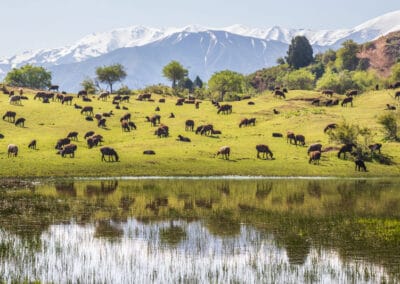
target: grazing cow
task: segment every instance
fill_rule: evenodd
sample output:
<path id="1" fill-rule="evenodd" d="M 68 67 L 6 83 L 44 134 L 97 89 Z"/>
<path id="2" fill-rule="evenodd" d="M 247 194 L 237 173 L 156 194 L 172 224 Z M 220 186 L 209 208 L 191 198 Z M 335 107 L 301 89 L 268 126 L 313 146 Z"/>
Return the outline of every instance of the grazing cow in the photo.
<path id="1" fill-rule="evenodd" d="M 136 125 L 133 121 L 129 121 L 128 124 L 131 129 L 135 129 L 136 130 L 137 129 Z"/>
<path id="2" fill-rule="evenodd" d="M 359 159 L 356 159 L 355 162 L 355 170 L 361 171 L 361 170 L 365 172 L 367 171 L 367 169 L 363 160 Z"/>
<path id="3" fill-rule="evenodd" d="M 295 136 L 295 143 L 296 145 L 299 144 L 303 146 L 305 146 L 305 136 L 300 134 L 296 135 Z"/>
<path id="4" fill-rule="evenodd" d="M 73 144 L 66 144 L 68 145 L 64 145 L 60 151 L 59 149 L 59 153 L 63 159 L 66 155 L 68 155 L 69 154 L 71 158 L 74 158 L 75 152 L 77 149 L 77 145 Z"/>
<path id="5" fill-rule="evenodd" d="M 128 95 L 126 95 L 121 98 L 121 102 L 128 102 L 128 104 L 130 100 L 130 96 Z"/>
<path id="6" fill-rule="evenodd" d="M 85 133 L 87 134 L 84 135 L 84 139 L 88 139 L 87 138 L 94 135 L 96 133 L 93 131 L 89 131 Z"/>
<path id="7" fill-rule="evenodd" d="M 77 98 L 79 98 L 81 96 L 87 96 L 88 94 L 86 90 L 80 90 L 77 94 Z"/>
<path id="8" fill-rule="evenodd" d="M 178 135 L 178 140 L 177 138 L 178 141 L 187 142 L 191 142 L 190 138 L 182 136 L 183 135 Z"/>
<path id="9" fill-rule="evenodd" d="M 67 136 L 67 138 L 70 138 L 72 140 L 78 141 L 78 132 L 74 131 L 73 132 L 69 132 Z"/>
<path id="10" fill-rule="evenodd" d="M 347 152 L 351 153 L 353 149 L 353 146 L 355 149 L 356 145 L 353 143 L 348 143 L 350 144 L 346 144 L 341 147 L 337 155 L 339 159 L 340 157 L 340 156 L 343 152 L 344 159 L 346 159 L 346 152 Z"/>
<path id="11" fill-rule="evenodd" d="M 273 111 L 273 113 L 277 115 L 278 114 L 280 114 L 280 112 L 274 108 Z"/>
<path id="12" fill-rule="evenodd" d="M 224 146 L 220 148 L 218 152 L 217 150 L 216 156 L 217 156 L 221 154 L 222 158 L 228 160 L 230 155 L 230 147 L 228 146 Z"/>
<path id="13" fill-rule="evenodd" d="M 103 147 L 99 149 L 102 155 L 101 160 L 102 161 L 106 161 L 105 156 L 108 156 L 108 161 L 114 161 L 114 158 L 117 163 L 119 161 L 119 157 L 117 153 L 114 148 L 108 147 Z"/>
<path id="14" fill-rule="evenodd" d="M 208 125 L 204 125 L 197 127 L 195 134 L 196 132 L 196 134 L 200 133 L 202 135 L 212 135 L 213 129 L 214 131 L 213 125 L 209 124 Z"/>
<path id="15" fill-rule="evenodd" d="M 61 103 L 64 104 L 64 103 L 72 105 L 70 104 L 72 104 L 73 96 L 64 96 L 62 99 Z"/>
<path id="16" fill-rule="evenodd" d="M 188 120 L 186 120 L 185 123 L 185 131 L 193 131 L 194 129 L 194 121 L 190 119 Z"/>
<path id="17" fill-rule="evenodd" d="M 57 94 L 56 97 L 56 101 L 61 102 L 63 100 L 64 96 L 63 94 Z"/>
<path id="18" fill-rule="evenodd" d="M 221 113 L 224 114 L 228 114 L 232 113 L 232 105 L 226 104 L 225 105 L 221 105 L 218 109 L 217 114 Z"/>
<path id="19" fill-rule="evenodd" d="M 386 108 L 387 106 L 386 110 L 396 110 L 396 107 L 389 104 L 386 104 Z"/>
<path id="20" fill-rule="evenodd" d="M 159 126 L 157 130 L 153 133 L 156 135 L 160 138 L 163 137 L 168 137 L 169 135 L 169 130 L 168 126 L 162 125 L 160 126 Z"/>
<path id="21" fill-rule="evenodd" d="M 127 113 L 123 115 L 120 119 L 121 122 L 123 120 L 130 121 L 131 117 L 131 114 L 129 113 Z"/>
<path id="22" fill-rule="evenodd" d="M 323 94 L 327 96 L 332 97 L 334 93 L 334 91 L 332 90 L 323 90 L 322 93 Z"/>
<path id="23" fill-rule="evenodd" d="M 294 133 L 289 131 L 288 133 L 287 131 L 287 143 L 294 144 L 296 144 L 296 138 Z"/>
<path id="24" fill-rule="evenodd" d="M 53 90 L 54 91 L 58 92 L 59 88 L 59 86 L 57 85 L 51 85 L 48 90 L 51 91 Z"/>
<path id="25" fill-rule="evenodd" d="M 80 113 L 82 114 L 89 115 L 93 116 L 93 107 L 91 106 L 87 106 L 83 107 Z"/>
<path id="26" fill-rule="evenodd" d="M 12 104 L 17 105 L 21 105 L 21 96 L 17 95 L 13 95 L 15 96 L 11 96 L 9 100 L 9 103 Z"/>
<path id="27" fill-rule="evenodd" d="M 274 97 L 277 97 L 285 99 L 286 98 L 285 93 L 279 90 L 275 90 L 274 93 Z"/>
<path id="28" fill-rule="evenodd" d="M 24 124 L 26 120 L 25 118 L 18 118 L 15 122 L 15 126 L 17 126 L 24 127 Z"/>
<path id="29" fill-rule="evenodd" d="M 121 127 L 123 132 L 128 132 L 130 131 L 130 127 L 128 121 L 124 120 L 122 121 L 121 122 Z"/>
<path id="30" fill-rule="evenodd" d="M 321 152 L 319 151 L 313 151 L 309 153 L 309 163 L 314 162 L 314 164 L 319 164 L 319 161 L 321 156 Z"/>
<path id="31" fill-rule="evenodd" d="M 400 99 L 400 91 L 397 91 L 395 94 L 395 99 Z"/>
<path id="32" fill-rule="evenodd" d="M 382 145 L 383 144 L 377 143 L 373 144 L 368 146 L 368 147 L 371 151 L 371 155 L 376 151 L 378 151 L 379 155 L 381 153 L 381 149 Z"/>
<path id="33" fill-rule="evenodd" d="M 268 154 L 272 160 L 273 158 L 273 154 L 272 152 L 267 145 L 263 144 L 258 144 L 260 145 L 256 145 L 257 154 L 257 158 L 260 158 L 260 153 L 262 153 L 262 156 L 266 159 L 268 159 Z"/>
<path id="34" fill-rule="evenodd" d="M 347 92 L 346 95 L 348 97 L 357 96 L 358 95 L 358 91 L 356 90 L 351 90 Z"/>
<path id="35" fill-rule="evenodd" d="M 310 153 L 311 152 L 316 151 L 320 151 L 321 153 L 322 145 L 323 144 L 316 143 L 315 144 L 311 144 L 308 149 L 307 152 L 308 156 Z"/>
<path id="36" fill-rule="evenodd" d="M 100 100 L 100 99 L 104 101 L 106 101 L 110 94 L 108 93 L 110 92 L 103 92 L 99 94 L 98 100 Z"/>
<path id="37" fill-rule="evenodd" d="M 142 152 L 144 153 L 142 154 L 147 155 L 155 155 L 156 154 L 154 150 L 146 150 Z"/>
<path id="38" fill-rule="evenodd" d="M 272 137 L 276 137 L 280 138 L 283 137 L 283 134 L 274 132 L 273 134 L 272 132 Z"/>
<path id="39" fill-rule="evenodd" d="M 28 145 L 29 150 L 30 149 L 34 149 L 35 150 L 36 149 L 37 141 L 36 140 L 32 140 Z"/>
<path id="40" fill-rule="evenodd" d="M 353 97 L 346 97 L 348 98 L 344 98 L 341 104 L 342 107 L 346 106 L 347 108 L 347 104 L 350 103 L 352 108 L 353 106 Z"/>
<path id="41" fill-rule="evenodd" d="M 245 118 L 241 120 L 239 124 L 239 128 L 241 128 L 243 126 L 247 126 L 248 124 L 248 120 L 249 119 Z"/>
<path id="42" fill-rule="evenodd" d="M 106 128 L 106 120 L 107 119 L 103 118 L 99 120 L 98 119 L 98 123 L 97 126 L 102 128 Z"/>
<path id="43" fill-rule="evenodd" d="M 100 142 L 103 142 L 103 136 L 102 136 L 98 134 L 99 135 L 94 135 L 88 138 L 87 140 L 87 144 L 89 149 L 93 148 L 93 147 L 98 145 L 102 143 Z"/>
<path id="44" fill-rule="evenodd" d="M 15 122 L 16 112 L 12 111 L 8 111 L 4 114 L 6 115 L 3 115 L 3 120 L 4 120 L 8 119 L 6 120 L 10 122 Z"/>
<path id="45" fill-rule="evenodd" d="M 64 139 L 59 139 L 56 144 L 55 149 L 60 150 L 61 150 L 64 145 L 70 144 L 71 140 L 68 138 L 62 138 Z"/>
<path id="46" fill-rule="evenodd" d="M 159 115 L 155 115 L 151 117 L 146 116 L 147 121 L 151 123 L 152 126 L 157 126 L 155 125 L 160 124 L 161 116 Z"/>
<path id="47" fill-rule="evenodd" d="M 8 157 L 13 156 L 13 157 L 17 157 L 18 153 L 18 146 L 14 144 L 9 144 L 8 147 Z"/>

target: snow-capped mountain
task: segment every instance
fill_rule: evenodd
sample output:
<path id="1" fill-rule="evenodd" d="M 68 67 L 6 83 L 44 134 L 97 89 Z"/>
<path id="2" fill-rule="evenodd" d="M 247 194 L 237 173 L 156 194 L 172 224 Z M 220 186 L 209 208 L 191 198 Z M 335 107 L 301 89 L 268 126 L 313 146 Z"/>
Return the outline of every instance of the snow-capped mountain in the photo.
<path id="1" fill-rule="evenodd" d="M 154 28 L 139 26 L 117 29 L 112 31 L 88 35 L 70 46 L 26 52 L 9 58 L 0 58 L 0 79 L 12 68 L 21 66 L 29 63 L 43 66 L 53 71 L 53 78 L 63 78 L 62 82 L 71 80 L 69 84 L 59 83 L 65 89 L 78 89 L 77 81 L 68 79 L 76 76 L 70 72 L 66 74 L 64 70 L 70 70 L 71 66 L 78 66 L 81 62 L 83 66 L 90 66 L 86 61 L 95 62 L 99 65 L 104 65 L 103 59 L 114 57 L 113 63 L 123 64 L 126 60 L 117 53 L 126 55 L 127 51 L 135 53 L 134 58 L 148 66 L 158 66 L 151 75 L 152 78 L 162 82 L 161 69 L 167 58 L 174 59 L 181 58 L 185 66 L 192 66 L 189 70 L 190 74 L 197 75 L 203 74 L 206 81 L 211 72 L 228 68 L 235 61 L 243 64 L 235 63 L 233 70 L 244 73 L 251 72 L 259 68 L 274 65 L 278 57 L 284 56 L 292 38 L 298 35 L 305 35 L 313 46 L 315 53 L 329 48 L 338 49 L 343 41 L 351 39 L 359 43 L 373 40 L 392 31 L 400 30 L 400 9 L 368 21 L 351 29 L 327 30 L 289 29 L 276 26 L 267 28 L 251 28 L 241 25 L 237 25 L 221 28 L 210 28 L 199 26 L 188 26 L 181 28 Z M 218 52 L 220 60 L 216 61 L 212 65 L 202 50 L 198 53 L 203 42 L 198 40 L 182 40 L 188 37 L 196 39 L 196 36 L 212 43 L 214 47 L 219 46 Z M 140 54 L 149 54 L 151 50 L 155 50 L 155 46 L 164 47 L 156 49 L 160 54 L 154 54 L 144 61 L 136 56 Z M 79 74 L 87 76 L 93 76 L 93 70 L 79 67 Z M 176 48 L 184 44 L 185 49 L 178 48 L 182 53 L 174 53 L 175 57 L 171 57 L 173 52 L 166 52 L 172 46 Z M 265 45 L 265 49 L 256 49 L 263 54 L 256 54 L 253 47 L 249 42 Z M 225 62 L 221 59 L 228 60 L 230 54 L 234 54 L 237 50 L 241 51 L 232 62 Z M 145 80 L 141 83 L 136 79 L 128 77 L 127 81 L 136 81 L 135 86 L 142 86 L 150 80 Z M 128 72 L 135 63 L 126 61 Z M 241 45 L 235 47 L 232 42 Z M 276 46 L 282 49 L 277 51 Z M 211 55 L 217 50 L 213 49 Z M 199 62 L 203 62 L 200 68 Z M 142 50 L 148 49 L 147 53 Z M 249 64 L 254 61 L 254 65 Z"/>

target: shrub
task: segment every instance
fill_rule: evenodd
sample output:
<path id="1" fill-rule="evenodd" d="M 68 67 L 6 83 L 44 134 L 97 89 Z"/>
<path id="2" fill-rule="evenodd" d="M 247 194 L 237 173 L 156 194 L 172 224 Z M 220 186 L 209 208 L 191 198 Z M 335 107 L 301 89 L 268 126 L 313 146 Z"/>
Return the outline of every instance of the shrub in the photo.
<path id="1" fill-rule="evenodd" d="M 300 69 L 288 73 L 280 80 L 282 81 L 284 86 L 288 87 L 290 89 L 311 90 L 314 88 L 315 76 L 314 74 L 313 74 L 309 71 L 305 69 Z"/>
<path id="2" fill-rule="evenodd" d="M 382 116 L 378 119 L 378 123 L 382 125 L 384 128 L 383 130 L 385 139 L 391 141 L 396 141 L 398 140 L 397 131 L 398 129 L 397 120 L 396 116 L 392 113 L 390 113 Z"/>

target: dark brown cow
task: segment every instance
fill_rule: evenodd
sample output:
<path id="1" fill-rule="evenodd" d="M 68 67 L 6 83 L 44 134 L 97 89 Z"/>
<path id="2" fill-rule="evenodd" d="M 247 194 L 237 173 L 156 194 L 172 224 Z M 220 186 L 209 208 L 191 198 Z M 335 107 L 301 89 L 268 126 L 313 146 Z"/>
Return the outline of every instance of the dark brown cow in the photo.
<path id="1" fill-rule="evenodd" d="M 64 145 L 70 144 L 71 140 L 68 138 L 62 138 L 64 139 L 59 139 L 56 144 L 55 149 L 60 150 L 61 150 Z"/>
<path id="2" fill-rule="evenodd" d="M 8 152 L 7 150 L 8 156 L 8 157 L 13 156 L 13 157 L 17 157 L 18 153 L 18 146 L 14 144 L 9 144 L 8 147 Z"/>
<path id="3" fill-rule="evenodd" d="M 339 159 L 342 153 L 344 157 L 344 159 L 346 158 L 346 154 L 347 152 L 351 153 L 353 149 L 353 146 L 355 149 L 356 145 L 353 143 L 348 143 L 350 144 L 346 144 L 341 147 L 337 155 Z"/>
<path id="4" fill-rule="evenodd" d="M 316 151 L 320 151 L 321 153 L 322 148 L 322 144 L 318 143 L 314 143 L 316 144 L 311 144 L 308 149 L 307 152 L 308 156 L 310 153 L 311 152 Z"/>
<path id="5" fill-rule="evenodd" d="M 274 97 L 277 97 L 285 99 L 286 98 L 285 93 L 279 90 L 275 90 L 274 93 Z"/>
<path id="6" fill-rule="evenodd" d="M 296 135 L 295 136 L 295 143 L 296 145 L 299 144 L 303 146 L 305 146 L 305 136 L 300 134 Z"/>
<path id="7" fill-rule="evenodd" d="M 6 120 L 10 122 L 15 122 L 16 112 L 12 111 L 7 111 L 3 116 L 3 120 L 4 120 L 8 119 Z"/>
<path id="8" fill-rule="evenodd" d="M 367 169 L 363 160 L 359 159 L 356 159 L 355 162 L 355 170 L 362 171 L 366 172 L 367 170 Z"/>
<path id="9" fill-rule="evenodd" d="M 273 154 L 272 152 L 267 145 L 263 144 L 258 144 L 260 145 L 256 145 L 257 154 L 257 158 L 260 158 L 260 153 L 262 153 L 262 156 L 266 159 L 268 159 L 268 154 L 272 160 L 273 158 Z"/>
<path id="10" fill-rule="evenodd" d="M 152 126 L 157 126 L 155 125 L 160 124 L 161 116 L 159 115 L 154 115 L 151 117 L 146 116 L 147 121 L 151 123 Z"/>
<path id="11" fill-rule="evenodd" d="M 334 93 L 334 91 L 332 90 L 323 90 L 322 93 L 323 94 L 327 96 L 332 97 Z"/>
<path id="12" fill-rule="evenodd" d="M 160 125 L 156 131 L 153 133 L 156 135 L 160 138 L 163 137 L 168 137 L 169 135 L 169 130 L 168 126 L 164 125 Z"/>
<path id="13" fill-rule="evenodd" d="M 69 132 L 67 136 L 67 138 L 70 138 L 72 140 L 78 141 L 78 132 L 74 131 L 73 132 Z"/>
<path id="14" fill-rule="evenodd" d="M 228 104 L 223 104 L 225 105 L 221 105 L 218 109 L 217 114 L 221 113 L 224 114 L 228 114 L 232 113 L 232 105 Z"/>
<path id="15" fill-rule="evenodd" d="M 342 107 L 346 106 L 347 108 L 347 104 L 350 103 L 352 108 L 353 106 L 353 97 L 346 97 L 348 98 L 344 98 L 341 104 Z"/>
<path id="16" fill-rule="evenodd" d="M 98 119 L 98 123 L 97 126 L 102 128 L 106 128 L 106 120 L 107 119 L 103 118 L 99 120 Z"/>
<path id="17" fill-rule="evenodd" d="M 88 139 L 87 138 L 94 135 L 96 133 L 93 131 L 89 131 L 85 133 L 84 138 L 84 139 Z"/>
<path id="18" fill-rule="evenodd" d="M 400 91 L 397 91 L 395 94 L 395 99 L 400 99 Z"/>
<path id="19" fill-rule="evenodd" d="M 368 147 L 371 151 L 371 155 L 376 151 L 378 151 L 379 155 L 381 153 L 381 149 L 382 145 L 383 144 L 377 143 L 373 144 L 368 146 Z"/>
<path id="20" fill-rule="evenodd" d="M 351 90 L 347 92 L 346 95 L 348 97 L 357 96 L 358 95 L 358 91 L 356 90 Z"/>
<path id="21" fill-rule="evenodd" d="M 183 135 L 178 135 L 178 140 L 177 138 L 178 141 L 187 142 L 191 142 L 190 138 L 182 136 Z"/>
<path id="22" fill-rule="evenodd" d="M 17 126 L 24 127 L 24 124 L 26 120 L 25 118 L 18 118 L 15 122 L 15 126 Z"/>
<path id="23" fill-rule="evenodd" d="M 28 148 L 30 149 L 34 149 L 35 150 L 37 145 L 37 141 L 35 139 L 33 140 L 28 144 Z"/>
<path id="24" fill-rule="evenodd" d="M 106 161 L 105 156 L 108 156 L 108 161 L 114 161 L 114 158 L 117 163 L 119 161 L 119 157 L 117 153 L 114 148 L 108 147 L 103 147 L 99 149 L 102 155 L 101 158 L 102 161 Z"/>
<path id="25" fill-rule="evenodd" d="M 93 116 L 93 107 L 91 106 L 87 106 L 83 107 L 80 113 L 82 114 L 89 115 Z"/>
<path id="26" fill-rule="evenodd" d="M 194 129 L 194 125 L 195 125 L 194 121 L 189 119 L 190 120 L 186 120 L 185 123 L 185 131 L 193 131 Z"/>
<path id="27" fill-rule="evenodd" d="M 73 96 L 64 96 L 61 102 L 62 104 L 67 103 L 65 104 L 70 104 L 70 105 L 72 104 Z"/>
<path id="28" fill-rule="evenodd" d="M 224 146 L 220 148 L 218 152 L 217 150 L 216 156 L 221 155 L 223 159 L 229 160 L 227 159 L 229 159 L 231 150 L 229 146 Z"/>
<path id="29" fill-rule="evenodd" d="M 296 140 L 295 135 L 294 133 L 289 131 L 288 133 L 287 131 L 287 143 L 294 144 L 296 144 Z"/>
<path id="30" fill-rule="evenodd" d="M 75 152 L 77 149 L 77 145 L 73 144 L 66 144 L 68 145 L 64 145 L 60 151 L 59 149 L 59 154 L 64 158 L 65 156 L 69 154 L 71 158 L 74 158 Z"/>
<path id="31" fill-rule="evenodd" d="M 309 153 L 309 163 L 314 162 L 314 164 L 319 164 L 319 161 L 321 156 L 321 152 L 319 151 L 313 151 Z"/>

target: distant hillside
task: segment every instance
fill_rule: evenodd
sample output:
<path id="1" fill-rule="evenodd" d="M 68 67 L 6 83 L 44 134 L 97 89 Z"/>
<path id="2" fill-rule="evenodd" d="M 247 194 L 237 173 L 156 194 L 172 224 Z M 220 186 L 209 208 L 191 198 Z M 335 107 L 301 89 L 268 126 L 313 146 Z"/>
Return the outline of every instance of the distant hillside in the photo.
<path id="1" fill-rule="evenodd" d="M 380 75 L 384 77 L 388 77 L 391 71 L 391 67 L 400 59 L 400 31 L 389 34 L 371 42 L 366 43 L 362 45 L 362 49 L 359 54 L 359 58 L 368 58 L 370 62 L 370 68 L 376 70 Z"/>

